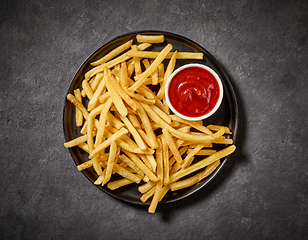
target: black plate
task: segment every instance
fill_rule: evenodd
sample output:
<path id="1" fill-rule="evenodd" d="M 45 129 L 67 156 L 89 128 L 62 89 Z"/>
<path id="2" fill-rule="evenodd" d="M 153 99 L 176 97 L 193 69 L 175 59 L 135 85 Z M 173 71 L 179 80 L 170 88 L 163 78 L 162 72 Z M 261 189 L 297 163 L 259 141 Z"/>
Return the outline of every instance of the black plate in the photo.
<path id="1" fill-rule="evenodd" d="M 233 133 L 231 137 L 235 143 L 235 139 L 237 134 L 238 110 L 237 99 L 230 80 L 218 62 L 202 47 L 198 44 L 182 36 L 167 32 L 149 31 L 145 32 L 137 32 L 123 35 L 112 40 L 98 49 L 84 62 L 75 75 L 68 91 L 68 93 L 73 93 L 73 90 L 81 86 L 85 73 L 91 68 L 90 63 L 100 58 L 118 46 L 135 37 L 138 33 L 151 34 L 165 34 L 165 43 L 157 45 L 151 49 L 158 52 L 167 43 L 171 43 L 173 46 L 173 50 L 181 51 L 200 52 L 204 53 L 204 60 L 177 60 L 176 68 L 184 64 L 191 63 L 200 63 L 208 66 L 215 70 L 223 82 L 224 92 L 224 97 L 220 107 L 216 113 L 204 121 L 205 125 L 210 124 L 215 124 L 228 126 Z M 221 160 L 221 165 L 207 178 L 195 185 L 185 189 L 173 192 L 169 191 L 161 203 L 173 202 L 188 196 L 208 184 L 216 175 L 224 165 L 228 158 L 229 157 Z M 132 203 L 140 204 L 149 204 L 149 202 L 143 203 L 138 199 L 142 196 L 138 191 L 136 183 L 132 185 L 111 191 L 106 186 L 96 186 L 100 189 L 116 198 Z M 76 127 L 74 116 L 75 110 L 73 104 L 66 100 L 65 102 L 63 119 L 65 139 L 67 141 L 71 140 L 79 136 L 80 128 Z M 72 157 L 77 165 L 88 160 L 88 155 L 77 147 L 69 148 Z M 83 173 L 93 184 L 97 177 L 97 176 L 94 170 L 91 168 L 83 171 Z"/>

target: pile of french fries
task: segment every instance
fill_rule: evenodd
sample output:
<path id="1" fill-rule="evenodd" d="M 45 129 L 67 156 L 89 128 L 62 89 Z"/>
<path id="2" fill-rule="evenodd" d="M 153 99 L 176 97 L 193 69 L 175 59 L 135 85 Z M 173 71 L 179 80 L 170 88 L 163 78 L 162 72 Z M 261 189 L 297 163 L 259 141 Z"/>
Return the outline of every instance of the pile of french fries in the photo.
<path id="1" fill-rule="evenodd" d="M 170 43 L 164 45 L 165 39 L 164 35 L 137 35 L 136 38 L 124 43 L 96 61 L 91 63 L 92 67 L 85 75 L 81 87 L 68 94 L 67 98 L 76 108 L 76 126 L 80 127 L 81 136 L 64 143 L 65 148 L 69 148 L 77 146 L 89 154 L 89 160 L 77 166 L 79 172 L 92 166 L 97 174 L 96 185 L 105 185 L 112 190 L 134 183 L 139 184 L 140 200 L 144 202 L 151 201 L 147 212 L 154 213 L 158 204 L 169 190 L 174 191 L 192 186 L 210 175 L 220 164 L 220 160 L 235 151 L 232 139 L 226 136 L 233 134 L 227 126 L 212 125 L 204 126 L 202 121 L 187 121 L 171 113 L 164 99 L 165 83 L 174 70 L 176 61 L 183 59 L 202 59 L 204 53 L 171 51 L 173 47 Z M 151 46 L 157 43 L 164 46 L 162 50 L 158 52 L 150 51 Z M 216 151 L 213 146 L 221 143 L 222 150 Z M 118 174 L 117 180 L 112 180 L 112 174 Z M 155 86 L 155 91 L 151 90 Z"/>

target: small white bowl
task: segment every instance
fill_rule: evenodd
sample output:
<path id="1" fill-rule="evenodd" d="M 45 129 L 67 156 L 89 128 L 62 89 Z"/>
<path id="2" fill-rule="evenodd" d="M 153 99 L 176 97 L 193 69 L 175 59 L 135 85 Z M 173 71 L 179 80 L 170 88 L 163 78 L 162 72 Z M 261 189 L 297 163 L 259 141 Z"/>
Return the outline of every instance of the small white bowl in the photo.
<path id="1" fill-rule="evenodd" d="M 166 101 L 169 107 L 172 111 L 174 113 L 180 117 L 187 120 L 194 121 L 202 120 L 207 118 L 214 114 L 220 106 L 223 98 L 223 85 L 221 80 L 218 75 L 214 70 L 207 66 L 200 64 L 196 64 L 192 63 L 194 64 L 187 64 L 180 67 L 173 72 L 167 81 L 165 91 L 165 95 Z M 217 82 L 219 87 L 219 96 L 216 104 L 212 110 L 206 114 L 201 116 L 196 117 L 192 117 L 186 116 L 180 113 L 176 110 L 174 108 L 170 102 L 169 97 L 169 87 L 175 75 L 179 73 L 181 71 L 191 67 L 197 67 L 205 69 L 213 75 Z"/>

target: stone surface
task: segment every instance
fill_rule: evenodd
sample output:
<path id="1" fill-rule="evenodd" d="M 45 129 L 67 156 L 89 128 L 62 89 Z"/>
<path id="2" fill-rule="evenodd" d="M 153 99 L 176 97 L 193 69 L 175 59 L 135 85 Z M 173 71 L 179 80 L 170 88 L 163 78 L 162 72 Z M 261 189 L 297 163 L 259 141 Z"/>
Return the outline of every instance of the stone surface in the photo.
<path id="1" fill-rule="evenodd" d="M 250 1 L 246 0 L 232 1 L 90 1 L 2 0 L 0 10 L 0 70 L 1 74 L 0 101 L 0 138 L 1 142 L 0 195 L 0 239 L 218 239 L 308 239 L 308 167 L 307 160 L 308 150 L 307 127 L 308 105 L 308 1 Z M 172 32 L 190 38 L 204 47 L 222 64 L 233 81 L 239 98 L 240 110 L 238 150 L 211 184 L 189 197 L 174 203 L 159 206 L 155 214 L 148 214 L 146 208 L 116 200 L 93 186 L 76 168 L 67 149 L 63 147 L 62 113 L 66 94 L 74 74 L 85 59 L 100 46 L 119 35 L 138 30 L 160 30 Z"/>

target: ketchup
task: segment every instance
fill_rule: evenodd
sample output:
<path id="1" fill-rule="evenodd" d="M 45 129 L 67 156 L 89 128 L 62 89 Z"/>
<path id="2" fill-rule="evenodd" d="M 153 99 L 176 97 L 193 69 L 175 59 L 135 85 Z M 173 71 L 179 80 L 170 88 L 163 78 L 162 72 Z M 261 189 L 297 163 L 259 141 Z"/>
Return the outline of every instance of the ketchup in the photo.
<path id="1" fill-rule="evenodd" d="M 173 78 L 170 84 L 168 92 L 170 102 L 174 109 L 179 112 L 179 113 L 188 117 L 199 117 L 204 115 L 210 112 L 215 106 L 219 98 L 220 91 L 218 82 L 212 74 L 208 71 L 200 67 L 189 67 L 191 68 L 186 68 L 176 74 Z"/>

